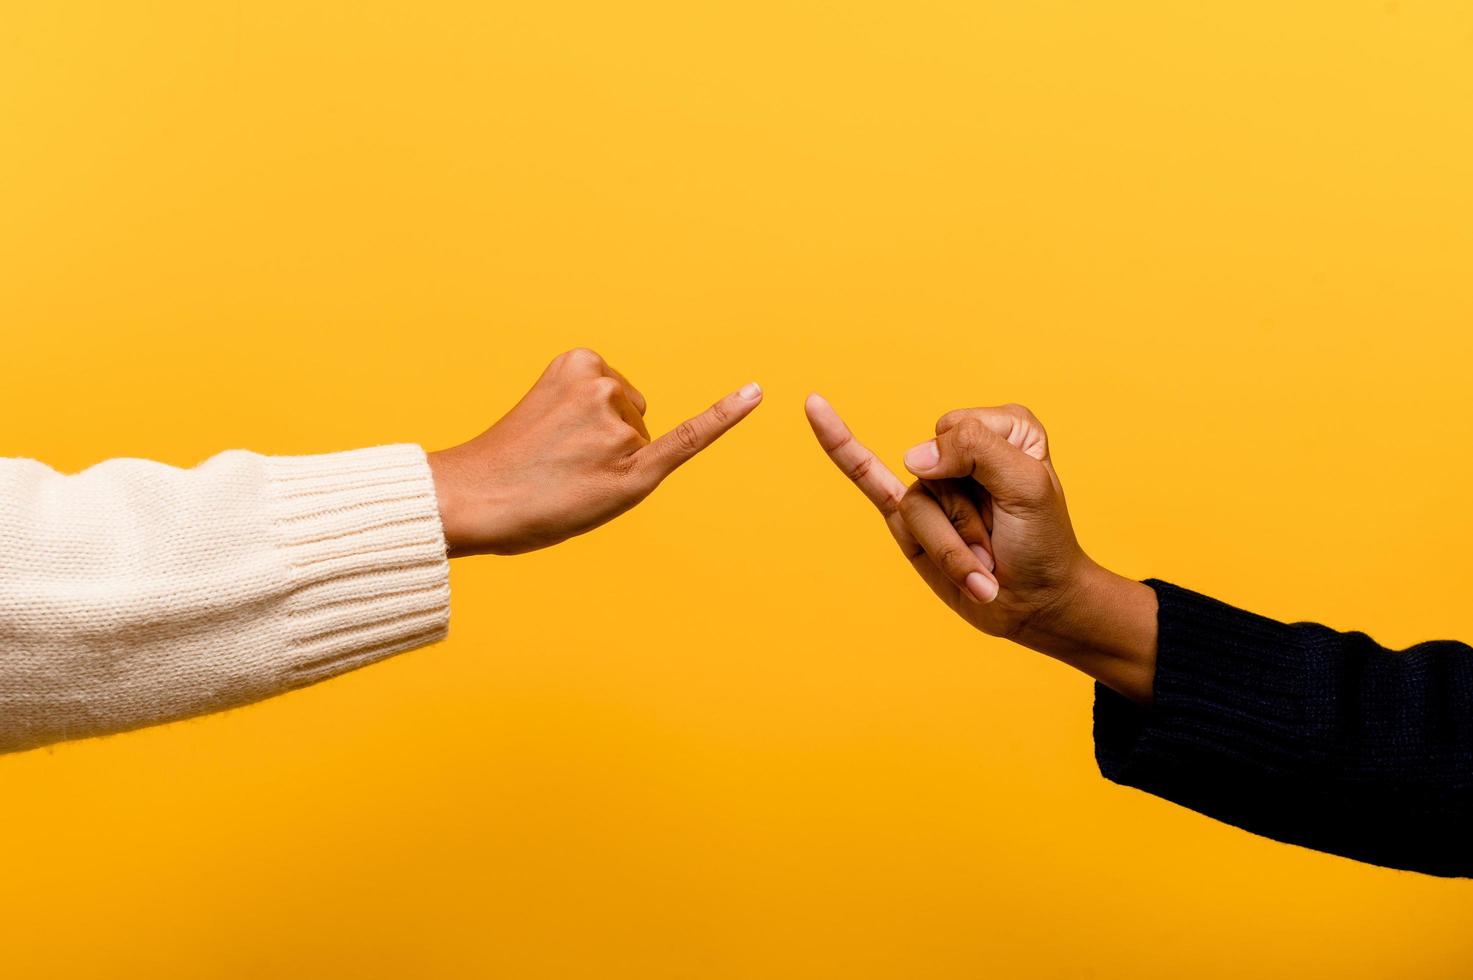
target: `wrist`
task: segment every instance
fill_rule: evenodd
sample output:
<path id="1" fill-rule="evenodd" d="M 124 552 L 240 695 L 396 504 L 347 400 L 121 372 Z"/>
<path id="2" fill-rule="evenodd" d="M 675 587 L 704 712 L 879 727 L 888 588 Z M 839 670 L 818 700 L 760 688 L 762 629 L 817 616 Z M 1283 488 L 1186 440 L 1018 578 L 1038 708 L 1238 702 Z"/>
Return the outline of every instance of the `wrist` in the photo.
<path id="1" fill-rule="evenodd" d="M 1148 585 L 1117 575 L 1083 555 L 1079 564 L 1046 604 L 1027 620 L 1013 639 L 1022 645 L 1061 660 L 1139 703 L 1150 703 L 1155 669 L 1157 630 L 1157 603 L 1155 592 Z"/>
<path id="2" fill-rule="evenodd" d="M 448 554 L 453 557 L 465 554 L 468 540 L 464 518 L 466 508 L 457 477 L 458 469 L 445 451 L 429 452 L 427 457 L 436 493 L 437 503 Z"/>

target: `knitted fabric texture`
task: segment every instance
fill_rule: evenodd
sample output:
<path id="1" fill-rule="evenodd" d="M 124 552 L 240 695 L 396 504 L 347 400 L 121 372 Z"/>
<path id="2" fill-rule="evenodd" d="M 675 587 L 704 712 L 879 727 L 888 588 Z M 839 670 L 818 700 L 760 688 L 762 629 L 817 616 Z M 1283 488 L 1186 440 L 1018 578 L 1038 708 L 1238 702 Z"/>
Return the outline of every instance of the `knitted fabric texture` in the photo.
<path id="1" fill-rule="evenodd" d="M 1100 685 L 1095 692 L 1096 761 L 1107 778 L 1151 793 L 1264 836 L 1381 865 L 1447 876 L 1473 875 L 1473 647 L 1450 641 L 1433 641 L 1398 652 L 1381 646 L 1362 633 L 1343 633 L 1314 623 L 1283 624 L 1153 579 L 1159 603 L 1158 653 L 1153 705 L 1143 708 Z"/>
<path id="2" fill-rule="evenodd" d="M 226 452 L 189 471 L 140 460 L 112 460 L 70 476 L 31 460 L 0 460 L 0 751 L 23 750 L 66 739 L 111 733 L 237 706 L 315 682 L 446 636 L 450 596 L 446 548 L 427 458 L 419 446 L 399 445 L 307 457 L 268 457 L 242 451 Z"/>

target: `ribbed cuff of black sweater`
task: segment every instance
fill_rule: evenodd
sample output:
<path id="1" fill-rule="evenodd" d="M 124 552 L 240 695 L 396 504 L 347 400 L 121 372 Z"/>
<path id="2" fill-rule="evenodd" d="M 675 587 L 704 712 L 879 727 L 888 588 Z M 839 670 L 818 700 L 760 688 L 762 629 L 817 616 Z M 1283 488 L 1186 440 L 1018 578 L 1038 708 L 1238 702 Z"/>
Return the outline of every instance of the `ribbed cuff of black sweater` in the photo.
<path id="1" fill-rule="evenodd" d="M 1460 644 L 1446 644 L 1441 663 L 1433 653 L 1395 653 L 1377 647 L 1361 634 L 1341 634 L 1320 625 L 1279 623 L 1158 580 L 1147 581 L 1159 599 L 1158 645 L 1153 704 L 1144 708 L 1097 684 L 1094 720 L 1096 758 L 1104 777 L 1162 797 L 1222 821 L 1265 836 L 1382 865 L 1442 875 L 1473 875 L 1473 827 L 1470 820 L 1468 718 L 1455 719 L 1452 736 L 1440 737 L 1409 708 L 1419 685 L 1433 690 L 1432 707 L 1442 720 L 1458 710 L 1459 681 L 1447 673 L 1448 655 L 1464 670 L 1472 660 Z"/>

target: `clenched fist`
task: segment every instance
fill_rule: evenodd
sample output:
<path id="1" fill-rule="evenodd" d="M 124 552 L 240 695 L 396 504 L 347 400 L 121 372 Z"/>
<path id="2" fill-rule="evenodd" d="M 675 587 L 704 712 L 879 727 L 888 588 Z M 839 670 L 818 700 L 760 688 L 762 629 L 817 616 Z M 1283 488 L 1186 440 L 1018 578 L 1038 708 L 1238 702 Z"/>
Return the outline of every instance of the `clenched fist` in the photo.
<path id="1" fill-rule="evenodd" d="M 935 436 L 907 451 L 904 464 L 918 479 L 908 487 L 869 450 L 859 443 L 827 401 L 813 394 L 805 405 L 809 421 L 823 449 L 882 512 L 893 536 L 920 576 L 952 609 L 979 629 L 1062 659 L 1137 701 L 1150 701 L 1155 659 L 1156 605 L 1152 589 L 1107 571 L 1088 557 L 1075 536 L 1042 423 L 1027 409 L 1017 405 L 950 411 L 936 423 Z"/>
<path id="2" fill-rule="evenodd" d="M 701 414 L 652 441 L 645 424 L 646 398 L 593 350 L 576 349 L 557 356 L 523 399 L 487 431 L 460 446 L 428 454 L 451 556 L 478 554 L 516 554 L 543 548 L 599 526 L 641 502 L 667 476 L 748 415 L 761 401 L 762 391 L 754 382 L 721 399 Z"/>

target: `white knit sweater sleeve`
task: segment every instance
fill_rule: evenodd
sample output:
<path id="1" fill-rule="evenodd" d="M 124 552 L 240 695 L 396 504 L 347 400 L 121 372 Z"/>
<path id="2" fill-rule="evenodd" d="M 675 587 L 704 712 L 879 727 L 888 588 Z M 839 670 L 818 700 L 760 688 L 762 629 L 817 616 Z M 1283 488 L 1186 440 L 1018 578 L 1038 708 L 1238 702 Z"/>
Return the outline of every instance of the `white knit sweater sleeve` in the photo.
<path id="1" fill-rule="evenodd" d="M 417 446 L 401 445 L 306 457 L 268 457 L 241 451 L 226 452 L 189 471 L 138 460 L 111 460 L 72 476 L 29 460 L 0 460 L 0 753 L 67 739 L 110 733 L 240 705 L 311 683 L 443 637 L 448 626 L 449 594 L 446 548 L 425 452 Z"/>

